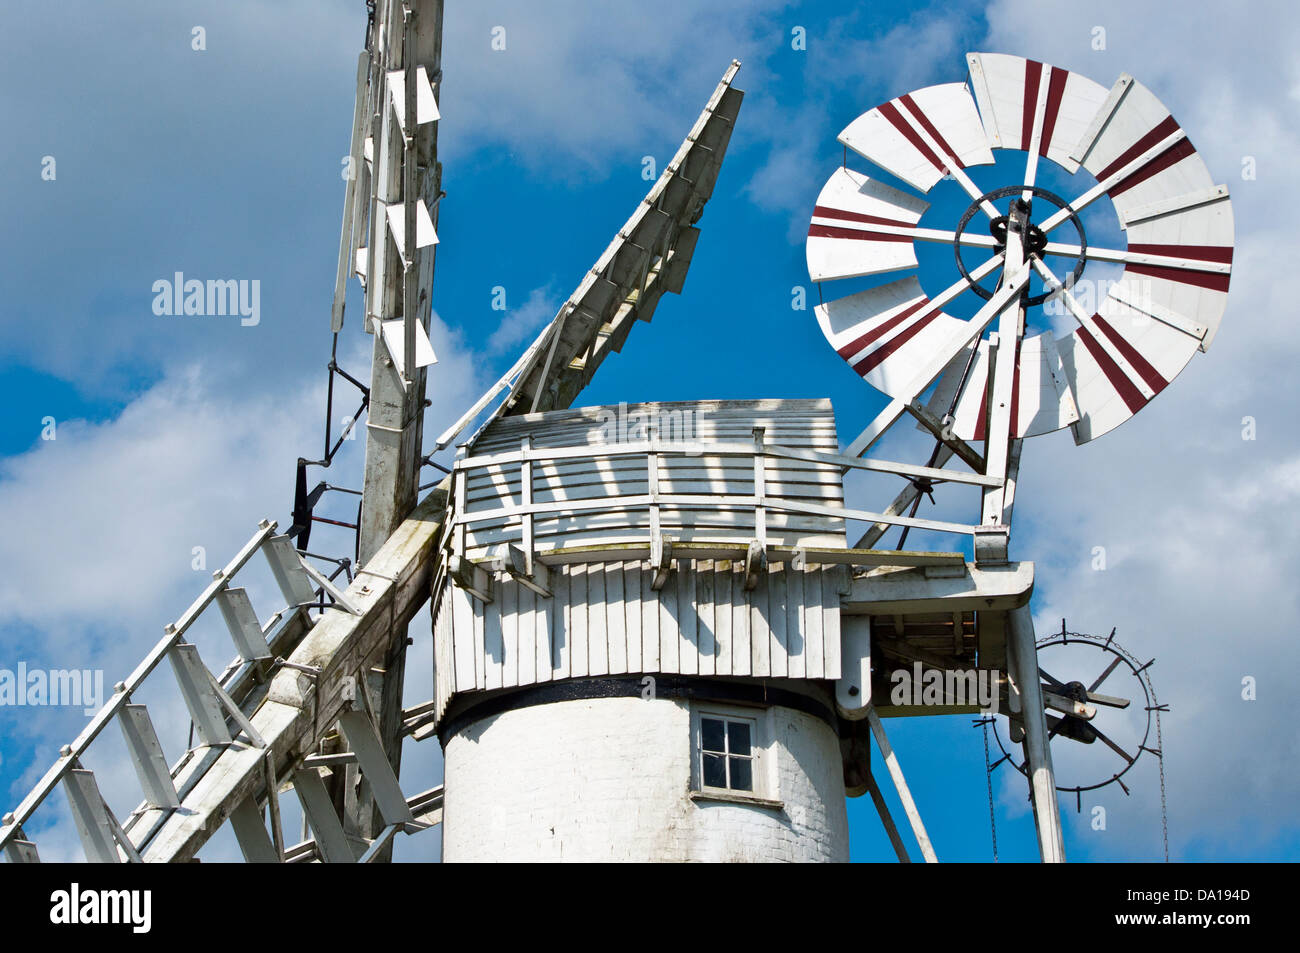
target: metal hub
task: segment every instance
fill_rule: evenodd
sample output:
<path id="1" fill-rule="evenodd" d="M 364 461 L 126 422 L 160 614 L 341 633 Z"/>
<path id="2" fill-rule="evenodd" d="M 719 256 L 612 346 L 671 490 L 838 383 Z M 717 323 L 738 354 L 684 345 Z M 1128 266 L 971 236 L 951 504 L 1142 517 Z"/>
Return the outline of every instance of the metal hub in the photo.
<path id="1" fill-rule="evenodd" d="M 1032 199 L 1025 202 L 1024 193 L 1041 198 L 1061 209 L 1068 209 L 1067 201 L 1048 190 L 1037 186 L 1016 185 L 1003 187 L 986 193 L 973 201 L 961 218 L 957 227 L 954 251 L 957 267 L 970 286 L 971 290 L 985 300 L 990 300 L 994 293 L 974 280 L 962 257 L 962 238 L 972 219 L 984 204 L 1015 196 L 1010 213 L 990 220 L 989 229 L 996 243 L 996 252 L 1005 251 L 1008 228 L 1016 228 L 1020 231 L 1026 257 L 1042 257 L 1048 243 L 1046 235 L 1039 226 L 1032 222 Z M 1072 287 L 1082 275 L 1087 259 L 1087 242 L 1082 222 L 1074 211 L 1070 210 L 1067 218 L 1077 232 L 1080 251 L 1069 276 L 1063 283 L 1066 288 Z M 1057 292 L 1049 290 L 1025 298 L 1026 307 L 1040 305 Z"/>

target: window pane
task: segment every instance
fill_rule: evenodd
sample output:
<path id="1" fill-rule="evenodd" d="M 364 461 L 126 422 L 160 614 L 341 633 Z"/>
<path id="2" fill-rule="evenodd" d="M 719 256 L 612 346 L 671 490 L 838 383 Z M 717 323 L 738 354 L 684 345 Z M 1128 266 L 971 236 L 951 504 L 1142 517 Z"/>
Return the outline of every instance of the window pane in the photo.
<path id="1" fill-rule="evenodd" d="M 753 791 L 752 774 L 752 761 L 748 759 L 730 757 L 731 781 L 730 787 L 735 790 L 748 791 Z"/>
<path id="2" fill-rule="evenodd" d="M 701 723 L 702 746 L 704 750 L 722 752 L 726 750 L 724 746 L 724 722 L 716 719 L 702 718 Z"/>
<path id="3" fill-rule="evenodd" d="M 720 755 L 705 754 L 703 758 L 703 786 L 726 788 L 726 758 Z"/>
<path id="4" fill-rule="evenodd" d="M 751 755 L 751 732 L 749 723 L 732 721 L 727 723 L 729 738 L 729 753 L 735 755 Z"/>

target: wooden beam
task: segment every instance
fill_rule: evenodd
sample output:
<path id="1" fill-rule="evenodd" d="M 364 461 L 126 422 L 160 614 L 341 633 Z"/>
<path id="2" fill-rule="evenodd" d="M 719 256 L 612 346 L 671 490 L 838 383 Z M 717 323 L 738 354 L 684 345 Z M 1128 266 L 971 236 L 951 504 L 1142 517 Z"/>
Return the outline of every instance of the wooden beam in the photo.
<path id="1" fill-rule="evenodd" d="M 937 863 L 937 857 L 903 775 L 901 767 L 893 751 L 874 706 L 868 706 L 867 716 L 873 734 L 892 778 L 922 854 L 927 863 Z"/>
<path id="2" fill-rule="evenodd" d="M 872 774 L 868 771 L 866 778 L 867 789 L 877 810 L 890 841 L 901 863 L 912 863 L 911 859 L 907 852 L 895 823 L 877 783 Z"/>
<path id="3" fill-rule="evenodd" d="M 946 446 L 978 474 L 985 474 L 986 464 L 984 457 L 980 454 L 965 441 L 953 434 L 950 429 L 951 418 L 940 419 L 926 408 L 919 398 L 907 405 L 908 412 L 939 441 Z"/>

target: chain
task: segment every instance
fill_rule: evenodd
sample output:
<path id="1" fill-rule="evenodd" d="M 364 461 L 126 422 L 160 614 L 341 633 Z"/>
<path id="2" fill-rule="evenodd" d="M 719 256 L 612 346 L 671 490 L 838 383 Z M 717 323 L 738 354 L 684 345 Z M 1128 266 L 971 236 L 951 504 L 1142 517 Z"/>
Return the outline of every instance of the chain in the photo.
<path id="1" fill-rule="evenodd" d="M 1158 702 L 1152 688 L 1152 701 L 1155 707 L 1155 712 L 1157 736 L 1157 748 L 1160 753 L 1158 757 L 1161 800 L 1163 847 L 1165 863 L 1169 863 L 1169 851 L 1166 788 L 1165 773 L 1163 757 L 1164 750 L 1161 727 L 1161 713 Z"/>
<path id="2" fill-rule="evenodd" d="M 998 855 L 993 791 L 991 778 L 993 769 L 990 763 L 990 754 L 988 736 L 988 727 L 991 719 L 982 721 L 986 774 L 986 782 L 988 794 L 993 855 L 994 863 L 998 862 Z"/>

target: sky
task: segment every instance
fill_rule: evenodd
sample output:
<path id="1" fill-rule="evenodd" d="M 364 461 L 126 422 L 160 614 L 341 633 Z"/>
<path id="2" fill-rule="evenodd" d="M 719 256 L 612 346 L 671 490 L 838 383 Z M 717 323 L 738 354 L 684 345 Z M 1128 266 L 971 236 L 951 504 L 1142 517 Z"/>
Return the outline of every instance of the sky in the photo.
<path id="1" fill-rule="evenodd" d="M 964 79 L 966 51 L 1012 52 L 1080 72 L 1107 87 L 1128 71 L 1163 99 L 1233 198 L 1237 247 L 1229 306 L 1215 344 L 1131 422 L 1081 448 L 1064 431 L 1025 443 L 1012 555 L 1037 565 L 1033 610 L 1039 636 L 1059 629 L 1116 636 L 1149 670 L 1162 704 L 1170 858 L 1183 861 L 1295 859 L 1300 852 L 1300 742 L 1281 688 L 1295 680 L 1300 480 L 1292 223 L 1300 212 L 1292 168 L 1300 136 L 1300 20 L 1287 3 L 996 2 L 868 5 L 740 0 L 537 4 L 487 1 L 447 4 L 439 139 L 443 178 L 426 434 L 439 432 L 503 372 L 570 293 L 647 190 L 644 158 L 668 162 L 733 57 L 745 98 L 682 296 L 667 296 L 582 394 L 582 404 L 718 398 L 831 397 L 846 445 L 885 403 L 827 345 L 797 289 L 815 303 L 802 246 L 815 196 L 844 156 L 835 136 L 863 111 L 916 87 Z M 87 668 L 121 679 L 266 516 L 288 526 L 296 457 L 320 455 L 330 309 L 364 3 L 359 0 L 70 2 L 21 6 L 22 29 L 0 35 L 0 207 L 8 223 L 0 247 L 0 668 Z M 888 730 L 940 859 L 988 862 L 993 856 L 983 740 L 967 715 L 890 721 Z M 1084 862 L 1162 858 L 1157 760 L 1145 755 L 1125 781 L 1063 805 L 1067 857 Z M 0 708 L 0 803 L 15 805 L 87 720 L 80 708 Z M 259 318 L 155 315 L 154 282 L 174 275 L 259 282 Z M 991 775 L 999 860 L 1037 858 L 1024 783 L 1005 763 Z M 893 859 L 868 798 L 849 802 L 853 860 Z M 59 794 L 31 828 L 48 860 L 80 854 Z M 106 734 L 107 751 L 93 766 L 119 815 L 132 808 L 132 774 Z M 343 369 L 367 378 L 370 342 L 357 323 L 355 289 L 337 353 Z M 430 696 L 428 613 L 413 622 L 408 702 Z M 438 782 L 441 760 L 429 741 L 405 751 L 403 783 L 412 792 Z M 159 694 L 149 700 L 172 758 L 184 744 L 182 709 Z M 895 480 L 849 481 L 849 505 L 880 510 L 899 488 Z M 920 514 L 972 522 L 976 498 L 952 488 Z M 359 486 L 363 437 L 346 445 L 327 477 L 336 486 Z M 911 431 L 887 438 L 880 456 L 923 463 L 929 444 Z M 1060 750 L 1061 781 L 1101 770 L 1088 752 Z M 194 637 L 212 668 L 230 655 L 220 631 Z M 400 840 L 398 858 L 436 857 L 431 837 Z M 346 534 L 317 529 L 312 547 L 347 552 Z M 335 494 L 317 512 L 349 520 L 356 504 Z M 921 280 L 932 294 L 953 280 L 928 262 Z M 233 839 L 219 834 L 202 857 L 234 857 Z M 255 601 L 270 597 L 266 579 L 251 580 Z"/>

